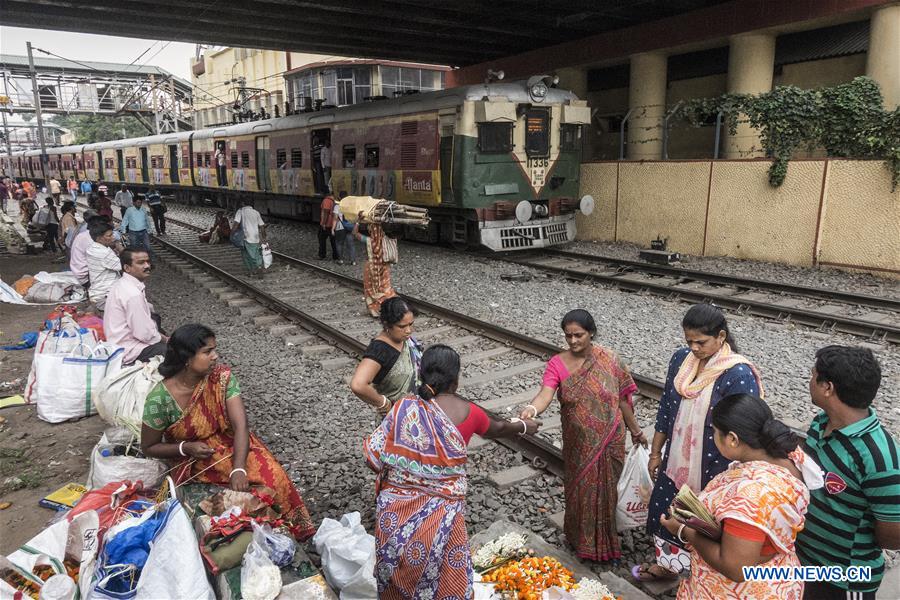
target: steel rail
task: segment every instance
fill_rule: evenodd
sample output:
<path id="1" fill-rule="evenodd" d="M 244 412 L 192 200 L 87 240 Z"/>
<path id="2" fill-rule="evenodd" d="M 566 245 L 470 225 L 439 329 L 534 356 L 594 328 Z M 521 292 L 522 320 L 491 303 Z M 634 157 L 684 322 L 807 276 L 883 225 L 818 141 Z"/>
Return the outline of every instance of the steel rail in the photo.
<path id="1" fill-rule="evenodd" d="M 745 298 L 741 298 L 700 289 L 696 290 L 643 280 L 634 280 L 623 277 L 627 272 L 608 274 L 579 270 L 564 266 L 550 265 L 530 261 L 525 257 L 501 256 L 491 256 L 496 260 L 558 274 L 575 281 L 593 281 L 612 284 L 620 288 L 627 289 L 637 292 L 649 291 L 659 296 L 693 302 L 704 302 L 713 301 L 719 306 L 733 310 L 740 314 L 750 314 L 777 320 L 793 322 L 822 330 L 832 330 L 872 339 L 895 343 L 900 343 L 900 327 L 798 307 L 794 307 Z"/>
<path id="2" fill-rule="evenodd" d="M 153 240 L 176 254 L 196 264 L 206 271 L 234 286 L 242 292 L 254 298 L 257 302 L 293 322 L 300 324 L 312 333 L 330 342 L 347 353 L 357 357 L 362 355 L 367 345 L 320 320 L 264 291 L 170 241 L 159 236 L 152 236 Z M 560 477 L 564 477 L 564 463 L 561 450 L 547 440 L 531 435 L 521 435 L 516 438 L 493 438 L 497 442 L 529 459 L 536 468 L 546 470 Z M 274 257 L 284 262 L 312 270 L 316 273 L 354 287 L 361 287 L 360 281 L 281 253 L 273 253 Z M 411 303 L 424 311 L 449 320 L 451 315 L 460 314 L 412 297 L 404 296 Z M 523 351 L 544 356 L 544 349 L 560 350 L 535 339 L 527 342 L 525 337 L 520 343 L 511 345 Z M 467 318 L 461 325 L 475 333 L 503 341 L 502 334 L 488 335 L 489 324 Z M 166 219 L 174 224 L 197 231 L 203 229 L 174 219 Z M 498 420 L 506 420 L 494 411 L 482 409 Z M 516 334 L 504 330 L 510 341 Z"/>
<path id="3" fill-rule="evenodd" d="M 847 304 L 900 311 L 900 300 L 891 298 L 833 290 L 829 290 L 807 286 L 693 269 L 649 263 L 639 261 L 553 249 L 548 249 L 541 252 L 547 255 L 595 263 L 615 265 L 621 267 L 633 268 L 639 271 L 661 276 L 678 277 L 687 280 L 692 280 L 744 288 L 778 292 L 824 300 L 836 300 Z"/>

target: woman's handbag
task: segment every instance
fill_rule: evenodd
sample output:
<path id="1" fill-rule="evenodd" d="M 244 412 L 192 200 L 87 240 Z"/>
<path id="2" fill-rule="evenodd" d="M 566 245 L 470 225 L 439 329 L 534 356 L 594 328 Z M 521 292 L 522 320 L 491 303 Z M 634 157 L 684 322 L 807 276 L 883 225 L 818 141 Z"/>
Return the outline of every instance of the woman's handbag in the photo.
<path id="1" fill-rule="evenodd" d="M 388 236 L 384 236 L 382 243 L 382 253 L 383 261 L 390 264 L 398 263 L 398 247 L 397 240 Z"/>

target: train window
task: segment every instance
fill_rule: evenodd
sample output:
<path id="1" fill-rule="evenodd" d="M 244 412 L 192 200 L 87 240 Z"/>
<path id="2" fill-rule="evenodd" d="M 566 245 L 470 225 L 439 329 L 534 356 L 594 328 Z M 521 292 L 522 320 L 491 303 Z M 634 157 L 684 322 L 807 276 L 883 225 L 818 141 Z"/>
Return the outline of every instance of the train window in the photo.
<path id="1" fill-rule="evenodd" d="M 238 154 L 236 151 L 232 151 L 231 154 L 231 167 L 234 168 L 238 168 L 239 165 Z"/>
<path id="2" fill-rule="evenodd" d="M 549 128 L 550 118 L 549 111 L 542 109 L 534 109 L 526 111 L 525 118 L 525 148 L 527 156 L 532 157 L 545 157 L 549 155 L 550 145 L 550 132 Z"/>
<path id="3" fill-rule="evenodd" d="M 302 168 L 302 150 L 299 148 L 291 148 L 291 168 Z"/>
<path id="4" fill-rule="evenodd" d="M 582 129 L 580 125 L 562 125 L 560 133 L 560 151 L 578 151 L 581 147 L 581 143 Z"/>
<path id="5" fill-rule="evenodd" d="M 354 145 L 343 146 L 342 160 L 342 164 L 344 168 L 355 168 L 356 158 L 356 149 Z"/>
<path id="6" fill-rule="evenodd" d="M 209 168 L 212 164 L 211 155 L 212 154 L 208 152 L 204 154 L 204 165 Z"/>
<path id="7" fill-rule="evenodd" d="M 501 153 L 510 152 L 513 148 L 512 133 L 513 135 L 513 123 L 478 123 L 478 148 L 480 152 L 487 153 Z"/>
<path id="8" fill-rule="evenodd" d="M 199 167 L 203 167 L 203 154 L 201 153 L 197 153 L 196 156 L 196 166 Z"/>
<path id="9" fill-rule="evenodd" d="M 244 168 L 250 167 L 250 159 L 249 152 L 245 151 L 244 151 L 242 152 L 241 153 L 241 167 L 246 167 Z"/>
<path id="10" fill-rule="evenodd" d="M 379 165 L 379 147 L 376 145 L 365 145 L 365 168 L 377 168 Z"/>
<path id="11" fill-rule="evenodd" d="M 287 155 L 286 150 L 282 149 L 278 149 L 276 152 L 276 164 L 277 168 L 287 168 Z"/>
<path id="12" fill-rule="evenodd" d="M 151 168 L 155 168 L 154 169 L 158 167 L 157 162 L 156 156 L 151 156 Z"/>

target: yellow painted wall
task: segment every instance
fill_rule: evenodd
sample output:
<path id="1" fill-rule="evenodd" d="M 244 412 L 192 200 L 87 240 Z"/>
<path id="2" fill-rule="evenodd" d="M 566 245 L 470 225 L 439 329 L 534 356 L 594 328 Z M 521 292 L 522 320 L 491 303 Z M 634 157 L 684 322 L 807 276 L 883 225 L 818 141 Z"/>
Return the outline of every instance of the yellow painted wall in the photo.
<path id="1" fill-rule="evenodd" d="M 824 167 L 824 161 L 798 161 L 790 164 L 788 175 L 783 185 L 777 188 L 769 186 L 767 173 L 770 163 L 766 161 L 714 161 L 710 194 L 706 249 L 706 255 L 732 257 L 811 266 Z"/>
<path id="2" fill-rule="evenodd" d="M 657 234 L 667 238 L 672 251 L 698 255 L 704 254 L 703 235 L 706 226 L 705 256 L 728 256 L 804 266 L 813 265 L 815 255 L 819 264 L 867 269 L 880 275 L 900 276 L 900 189 L 891 193 L 890 172 L 883 161 L 828 160 L 823 194 L 826 160 L 792 161 L 784 184 L 777 189 L 768 185 L 768 162 L 763 160 L 584 163 L 581 172 L 581 193 L 594 195 L 598 207 L 591 216 L 577 216 L 578 239 L 625 241 L 646 247 Z M 616 205 L 616 189 L 618 189 L 618 226 L 613 223 Z M 619 165 L 618 188 L 616 184 L 616 165 Z"/>
<path id="3" fill-rule="evenodd" d="M 900 275 L 900 189 L 890 192 L 890 172 L 882 161 L 862 161 L 834 160 L 829 162 L 827 183 L 823 212 L 820 242 L 819 261 L 825 263 L 835 263 L 891 270 Z"/>
<path id="4" fill-rule="evenodd" d="M 785 65 L 781 69 L 780 74 L 776 73 L 773 82 L 774 86 L 792 85 L 806 89 L 810 89 L 831 86 L 846 83 L 858 76 L 865 75 L 866 54 L 856 54 L 837 58 L 809 61 Z"/>
<path id="5" fill-rule="evenodd" d="M 680 251 L 695 254 L 702 254 L 703 242 L 704 219 L 709 181 L 709 162 L 693 162 L 624 162 L 620 163 L 617 231 L 619 240 L 646 245 L 658 235 L 669 240 L 670 247 Z"/>
<path id="6" fill-rule="evenodd" d="M 590 165 L 591 168 L 582 168 L 581 177 L 581 188 L 583 192 L 591 194 L 595 201 L 595 210 L 590 216 L 585 216 L 580 213 L 576 213 L 576 223 L 579 234 L 584 239 L 596 239 L 609 240 L 614 239 L 615 233 L 617 174 L 618 163 L 599 163 Z"/>

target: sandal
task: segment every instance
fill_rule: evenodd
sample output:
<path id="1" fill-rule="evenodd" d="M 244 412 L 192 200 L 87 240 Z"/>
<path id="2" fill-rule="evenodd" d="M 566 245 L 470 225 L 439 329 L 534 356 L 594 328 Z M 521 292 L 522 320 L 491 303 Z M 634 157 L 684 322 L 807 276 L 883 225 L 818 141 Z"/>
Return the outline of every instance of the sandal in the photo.
<path id="1" fill-rule="evenodd" d="M 678 579 L 678 574 L 668 570 L 656 564 L 646 563 L 639 565 L 634 565 L 631 571 L 632 577 L 637 581 L 641 582 L 664 581 L 672 581 Z M 655 574 L 649 570 L 655 567 L 665 574 Z"/>

